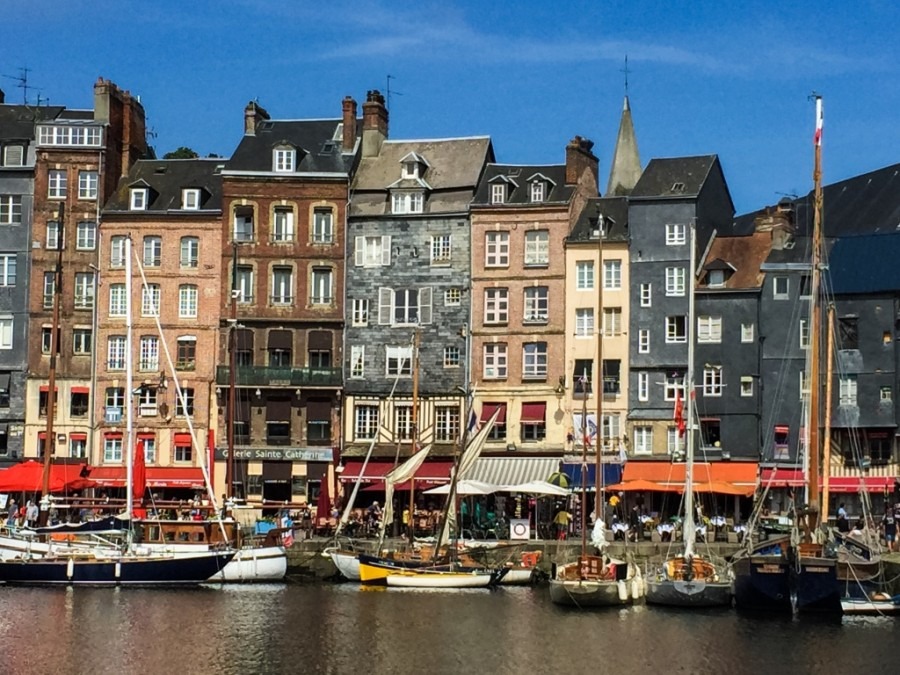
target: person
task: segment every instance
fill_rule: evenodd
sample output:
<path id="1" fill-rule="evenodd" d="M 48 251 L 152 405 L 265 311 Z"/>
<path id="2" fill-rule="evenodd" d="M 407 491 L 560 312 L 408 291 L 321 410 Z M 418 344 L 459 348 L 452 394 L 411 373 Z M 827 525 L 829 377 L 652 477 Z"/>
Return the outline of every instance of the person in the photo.
<path id="1" fill-rule="evenodd" d="M 408 505 L 403 508 L 401 519 L 402 527 L 402 536 L 406 538 L 410 538 L 410 510 Z"/>
<path id="2" fill-rule="evenodd" d="M 39 507 L 33 500 L 28 500 L 26 508 L 26 522 L 29 527 L 37 527 L 39 516 Z"/>
<path id="3" fill-rule="evenodd" d="M 843 502 L 839 504 L 837 515 L 837 528 L 839 532 L 846 533 L 850 531 L 850 527 L 847 513 Z"/>
<path id="4" fill-rule="evenodd" d="M 556 527 L 558 540 L 562 540 L 566 539 L 569 523 L 571 519 L 571 515 L 563 506 L 558 511 L 553 520 Z"/>
<path id="5" fill-rule="evenodd" d="M 896 539 L 897 529 L 897 524 L 892 511 L 888 507 L 885 511 L 882 521 L 883 534 L 889 554 L 894 551 L 894 543 Z"/>
<path id="6" fill-rule="evenodd" d="M 367 513 L 367 526 L 370 530 L 374 531 L 377 527 L 381 517 L 382 511 L 378 501 L 374 501 L 368 508 Z"/>
<path id="7" fill-rule="evenodd" d="M 18 507 L 15 501 L 11 500 L 8 507 L 8 512 L 7 519 L 6 523 L 8 527 L 12 528 L 16 526 L 17 522 L 18 514 Z"/>
<path id="8" fill-rule="evenodd" d="M 634 505 L 630 514 L 629 523 L 629 535 L 632 541 L 637 542 L 641 537 L 643 529 L 643 525 L 640 518 L 641 514 L 638 505 Z"/>

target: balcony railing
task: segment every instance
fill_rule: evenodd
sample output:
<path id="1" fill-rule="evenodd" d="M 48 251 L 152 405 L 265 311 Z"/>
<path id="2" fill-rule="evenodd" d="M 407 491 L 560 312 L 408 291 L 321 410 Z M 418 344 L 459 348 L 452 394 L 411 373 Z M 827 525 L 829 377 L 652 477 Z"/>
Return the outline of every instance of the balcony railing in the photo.
<path id="1" fill-rule="evenodd" d="M 236 371 L 235 383 L 239 386 L 287 386 L 291 387 L 312 386 L 318 386 L 337 387 L 341 385 L 341 368 L 301 368 L 252 366 L 250 367 L 239 367 Z M 216 381 L 220 386 L 229 384 L 229 366 L 218 366 Z"/>

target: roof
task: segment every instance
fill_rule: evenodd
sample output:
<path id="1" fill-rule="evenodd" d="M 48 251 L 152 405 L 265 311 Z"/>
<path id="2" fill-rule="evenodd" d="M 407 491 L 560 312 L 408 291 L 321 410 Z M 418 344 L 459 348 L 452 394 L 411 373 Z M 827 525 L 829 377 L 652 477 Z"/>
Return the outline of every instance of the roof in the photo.
<path id="1" fill-rule="evenodd" d="M 336 133 L 342 118 L 310 120 L 262 120 L 258 122 L 254 135 L 244 135 L 232 156 L 225 164 L 224 173 L 245 172 L 273 173 L 273 152 L 276 147 L 286 145 L 297 149 L 295 173 L 349 173 L 355 157 L 353 153 L 346 154 L 342 150 L 341 136 Z M 361 121 L 357 119 L 357 129 L 361 127 Z M 288 177 L 293 174 L 280 174 Z"/>
<path id="2" fill-rule="evenodd" d="M 505 206 L 541 206 L 549 204 L 567 204 L 573 194 L 574 186 L 566 184 L 566 164 L 550 165 L 524 165 L 488 164 L 479 184 L 472 202 L 473 206 L 489 206 L 501 208 Z M 506 198 L 503 204 L 491 204 L 491 184 L 501 179 L 509 186 Z M 548 182 L 548 190 L 542 202 L 531 202 L 531 184 L 532 180 L 544 180 Z"/>
<path id="3" fill-rule="evenodd" d="M 130 200 L 129 189 L 133 186 L 145 186 L 149 188 L 149 202 L 146 210 L 132 213 L 163 212 L 174 211 L 192 213 L 181 208 L 183 189 L 197 188 L 201 190 L 199 212 L 220 211 L 222 202 L 222 182 L 219 168 L 225 160 L 218 158 L 194 158 L 192 159 L 139 160 L 132 167 L 127 176 L 121 179 L 117 189 L 105 205 L 103 213 L 116 212 L 130 212 Z"/>
<path id="4" fill-rule="evenodd" d="M 65 109 L 61 106 L 42 106 L 38 107 L 21 105 L 0 105 L 0 140 L 33 140 L 35 136 L 35 124 L 39 122 L 56 119 Z"/>
<path id="5" fill-rule="evenodd" d="M 690 198 L 698 196 L 705 182 L 718 162 L 717 155 L 707 155 L 703 156 L 651 159 L 631 193 L 632 198 L 666 197 L 671 198 Z"/>
<path id="6" fill-rule="evenodd" d="M 626 197 L 607 197 L 603 198 L 595 198 L 587 200 L 567 239 L 567 243 L 597 242 L 596 233 L 599 214 L 605 217 L 605 232 L 604 241 L 611 242 L 628 242 L 628 201 Z"/>
<path id="7" fill-rule="evenodd" d="M 841 238 L 836 241 L 828 257 L 828 262 L 834 294 L 852 294 L 873 293 L 900 290 L 900 267 L 897 263 L 900 258 L 900 232 L 886 234 L 878 234 Z"/>
<path id="8" fill-rule="evenodd" d="M 713 240 L 704 264 L 704 269 L 733 269 L 734 273 L 726 279 L 724 289 L 760 288 L 766 275 L 759 269 L 766 260 L 771 248 L 771 237 L 769 233 L 755 233 L 749 236 L 739 236 L 717 237 Z M 700 284 L 701 289 L 706 286 L 705 277 Z"/>
<path id="9" fill-rule="evenodd" d="M 607 196 L 626 195 L 630 193 L 639 180 L 642 173 L 640 163 L 639 153 L 632 118 L 629 99 L 626 93 L 617 139 L 612 160 L 610 164 L 610 172 L 607 190 Z"/>

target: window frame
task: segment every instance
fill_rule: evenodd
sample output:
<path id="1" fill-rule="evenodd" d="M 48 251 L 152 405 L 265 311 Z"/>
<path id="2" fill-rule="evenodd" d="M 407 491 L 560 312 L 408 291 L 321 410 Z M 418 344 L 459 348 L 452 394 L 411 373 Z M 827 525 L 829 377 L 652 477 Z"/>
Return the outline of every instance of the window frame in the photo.
<path id="1" fill-rule="evenodd" d="M 621 290 L 622 284 L 622 259 L 609 259 L 603 261 L 603 272 L 604 270 L 603 287 L 604 290 Z"/>
<path id="2" fill-rule="evenodd" d="M 503 230 L 490 231 L 485 233 L 485 268 L 508 268 L 510 264 L 510 235 L 509 231 Z"/>

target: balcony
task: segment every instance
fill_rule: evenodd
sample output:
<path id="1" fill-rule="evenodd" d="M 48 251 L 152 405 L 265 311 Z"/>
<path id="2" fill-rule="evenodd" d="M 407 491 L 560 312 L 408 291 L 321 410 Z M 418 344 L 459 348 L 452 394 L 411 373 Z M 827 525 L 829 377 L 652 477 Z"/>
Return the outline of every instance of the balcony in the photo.
<path id="1" fill-rule="evenodd" d="M 236 372 L 236 385 L 241 386 L 304 387 L 302 386 L 341 387 L 341 368 L 301 368 L 252 366 L 250 367 L 239 367 Z M 225 386 L 229 385 L 229 366 L 217 366 L 216 385 Z"/>

